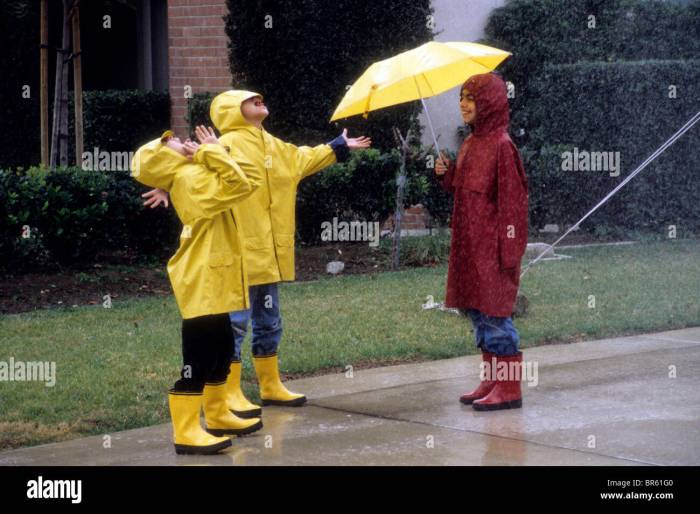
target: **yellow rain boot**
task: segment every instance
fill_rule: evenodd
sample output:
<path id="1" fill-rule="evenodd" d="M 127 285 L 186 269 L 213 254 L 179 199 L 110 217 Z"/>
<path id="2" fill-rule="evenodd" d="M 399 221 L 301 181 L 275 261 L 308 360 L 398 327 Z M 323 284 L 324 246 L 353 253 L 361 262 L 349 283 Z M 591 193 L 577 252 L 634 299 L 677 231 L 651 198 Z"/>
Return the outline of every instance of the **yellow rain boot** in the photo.
<path id="1" fill-rule="evenodd" d="M 262 411 L 260 407 L 248 401 L 240 387 L 242 365 L 240 361 L 233 361 L 230 366 L 230 371 L 226 381 L 227 401 L 227 406 L 234 414 L 240 418 L 248 419 L 261 416 Z"/>
<path id="2" fill-rule="evenodd" d="M 263 406 L 269 405 L 290 406 L 302 406 L 307 400 L 304 395 L 288 391 L 281 381 L 279 373 L 278 360 L 277 354 L 267 356 L 253 357 L 254 365 L 258 379 L 260 388 L 260 395 Z"/>
<path id="3" fill-rule="evenodd" d="M 216 437 L 207 433 L 200 425 L 200 413 L 202 405 L 202 394 L 184 393 L 176 393 L 171 391 L 168 395 L 173 431 L 174 446 L 177 454 L 213 454 L 232 445 L 231 439 L 224 437 Z"/>
<path id="4" fill-rule="evenodd" d="M 232 414 L 227 405 L 227 398 L 226 383 L 212 385 L 207 384 L 204 389 L 203 405 L 207 432 L 216 436 L 223 435 L 236 435 L 240 436 L 254 432 L 262 428 L 263 424 L 260 418 L 242 419 Z"/>

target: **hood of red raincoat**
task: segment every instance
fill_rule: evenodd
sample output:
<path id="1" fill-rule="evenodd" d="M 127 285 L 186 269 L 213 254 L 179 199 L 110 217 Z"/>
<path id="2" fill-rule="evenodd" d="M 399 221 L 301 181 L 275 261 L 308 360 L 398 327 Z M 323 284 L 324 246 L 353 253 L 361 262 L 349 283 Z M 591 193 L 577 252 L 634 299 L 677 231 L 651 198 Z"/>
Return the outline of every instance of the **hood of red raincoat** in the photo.
<path id="1" fill-rule="evenodd" d="M 487 73 L 472 76 L 463 84 L 462 89 L 466 88 L 474 97 L 477 112 L 474 124 L 470 124 L 473 133 L 479 137 L 495 131 L 508 130 L 509 122 L 509 107 L 505 83 L 501 77 L 493 73 Z"/>

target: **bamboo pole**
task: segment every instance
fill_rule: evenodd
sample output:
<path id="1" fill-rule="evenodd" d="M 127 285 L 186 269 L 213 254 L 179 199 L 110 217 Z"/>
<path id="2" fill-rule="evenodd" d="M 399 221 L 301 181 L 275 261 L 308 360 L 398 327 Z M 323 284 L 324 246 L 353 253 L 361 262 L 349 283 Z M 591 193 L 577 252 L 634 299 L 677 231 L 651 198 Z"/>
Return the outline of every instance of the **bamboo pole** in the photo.
<path id="1" fill-rule="evenodd" d="M 41 0 L 40 15 L 40 119 L 41 141 L 41 163 L 42 167 L 47 167 L 49 163 L 49 123 L 48 94 L 48 9 L 47 0 Z"/>
<path id="2" fill-rule="evenodd" d="M 81 166 L 82 160 L 84 142 L 83 129 L 82 76 L 81 53 L 80 30 L 79 0 L 76 0 L 72 13 L 72 32 L 73 54 L 74 103 L 75 126 L 75 140 L 76 166 Z"/>
<path id="3" fill-rule="evenodd" d="M 63 24 L 61 48 L 57 50 L 53 118 L 53 123 L 51 141 L 50 166 L 53 170 L 57 165 L 64 166 L 68 165 L 67 150 L 68 104 L 67 100 L 68 90 L 68 68 L 66 64 L 66 55 L 69 51 L 70 39 L 69 0 L 63 0 Z"/>

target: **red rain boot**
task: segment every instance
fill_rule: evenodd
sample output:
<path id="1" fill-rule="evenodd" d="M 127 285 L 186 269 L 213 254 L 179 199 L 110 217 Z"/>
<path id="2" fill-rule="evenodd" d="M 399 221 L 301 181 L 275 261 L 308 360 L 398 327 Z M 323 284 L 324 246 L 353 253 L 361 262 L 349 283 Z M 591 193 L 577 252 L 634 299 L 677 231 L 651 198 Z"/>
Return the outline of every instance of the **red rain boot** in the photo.
<path id="1" fill-rule="evenodd" d="M 476 400 L 483 398 L 489 394 L 496 384 L 495 380 L 486 380 L 482 379 L 476 389 L 469 393 L 466 393 L 460 397 L 460 402 L 466 405 L 470 405 Z M 491 353 L 482 351 L 482 362 L 490 362 L 495 355 Z M 486 375 L 488 378 L 492 378 L 490 373 Z"/>
<path id="2" fill-rule="evenodd" d="M 496 385 L 487 396 L 482 399 L 473 402 L 472 407 L 478 411 L 484 411 L 519 408 L 522 408 L 521 381 L 522 369 L 521 365 L 522 361 L 522 351 L 517 354 L 510 356 L 496 356 L 497 366 L 496 370 L 490 370 L 496 373 Z M 499 379 L 499 374 L 506 374 L 505 379 Z M 505 371 L 501 370 L 502 366 L 507 366 Z"/>

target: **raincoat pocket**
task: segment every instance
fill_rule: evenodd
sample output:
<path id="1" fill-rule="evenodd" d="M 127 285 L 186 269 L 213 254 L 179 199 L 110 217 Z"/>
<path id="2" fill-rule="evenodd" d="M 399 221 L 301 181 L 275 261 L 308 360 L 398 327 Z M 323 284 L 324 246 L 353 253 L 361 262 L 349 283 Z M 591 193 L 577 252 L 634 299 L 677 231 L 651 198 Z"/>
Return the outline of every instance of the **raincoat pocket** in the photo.
<path id="1" fill-rule="evenodd" d="M 245 245 L 246 249 L 251 250 L 272 249 L 271 237 L 260 237 L 252 236 L 245 238 Z"/>
<path id="2" fill-rule="evenodd" d="M 289 235 L 281 234 L 275 236 L 275 248 L 278 259 L 279 267 L 282 277 L 290 276 L 294 277 L 294 254 L 295 250 L 294 245 L 294 235 Z"/>
<path id="3" fill-rule="evenodd" d="M 275 238 L 276 245 L 279 247 L 293 247 L 294 245 L 294 236 L 292 235 L 277 235 Z"/>
<path id="4" fill-rule="evenodd" d="M 245 279 L 243 273 L 241 256 L 228 252 L 215 252 L 210 254 L 208 262 L 208 269 L 205 294 L 209 305 L 210 313 L 219 313 L 227 311 L 224 306 L 238 305 L 240 309 L 247 308 L 245 285 Z"/>

